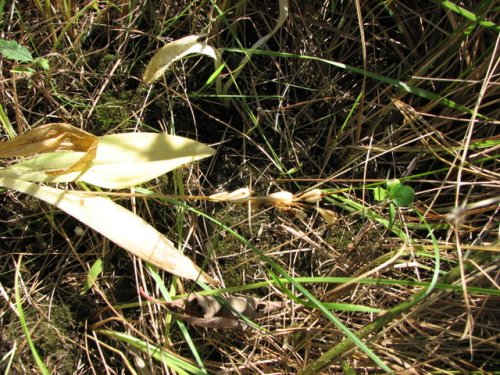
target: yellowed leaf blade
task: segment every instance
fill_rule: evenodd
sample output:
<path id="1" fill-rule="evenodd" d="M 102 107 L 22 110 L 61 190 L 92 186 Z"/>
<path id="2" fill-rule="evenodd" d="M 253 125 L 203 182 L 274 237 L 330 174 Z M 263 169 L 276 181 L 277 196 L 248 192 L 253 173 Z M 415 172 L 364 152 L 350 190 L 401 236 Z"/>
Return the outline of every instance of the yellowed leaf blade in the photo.
<path id="1" fill-rule="evenodd" d="M 189 163 L 205 158 L 214 154 L 215 150 L 204 144 L 187 138 L 161 133 L 127 133 L 100 137 L 96 157 L 89 169 L 77 179 L 99 186 L 116 189 L 129 187 L 145 182 Z"/>
<path id="2" fill-rule="evenodd" d="M 80 171 L 86 168 L 89 163 L 95 156 L 97 144 L 97 137 L 91 134 L 69 124 L 63 123 L 55 123 L 53 124 L 47 124 L 30 130 L 8 141 L 0 143 L 0 157 L 12 157 L 27 156 L 56 151 L 82 151 L 80 158 L 76 160 L 71 164 L 61 169 L 53 169 L 50 173 L 54 175 L 76 171 Z"/>
<path id="3" fill-rule="evenodd" d="M 66 153 L 62 152 L 45 154 L 5 169 L 0 170 L 0 177 L 17 178 L 29 181 L 42 182 L 67 182 L 79 180 L 101 187 L 113 189 L 126 188 L 146 182 L 183 165 L 213 155 L 215 150 L 206 145 L 187 138 L 160 133 L 126 133 L 99 137 L 98 142 L 96 156 L 85 171 L 55 176 L 46 172 L 54 169 L 61 169 L 72 164 L 81 157 L 81 152 Z"/>
<path id="4" fill-rule="evenodd" d="M 191 260 L 177 251 L 172 242 L 165 237 L 140 217 L 130 211 L 108 199 L 96 196 L 86 197 L 76 193 L 39 185 L 25 181 L 5 178 L 0 178 L 0 185 L 12 189 L 31 195 L 55 206 L 92 228 L 132 254 L 164 270 L 181 277 L 193 280 L 199 280 L 212 284 L 218 283 L 205 273 Z"/>
<path id="5" fill-rule="evenodd" d="M 220 65 L 220 58 L 212 47 L 204 43 L 198 42 L 198 40 L 204 35 L 190 35 L 169 43 L 157 51 L 150 61 L 143 76 L 144 81 L 149 84 L 160 78 L 171 65 L 176 61 L 190 54 L 202 54 L 211 57 L 215 62 L 216 70 Z"/>
<path id="6" fill-rule="evenodd" d="M 65 169 L 72 165 L 82 158 L 86 154 L 83 152 L 75 152 L 64 151 L 60 152 L 49 152 L 16 164 L 10 166 L 6 168 L 0 168 L 0 177 L 6 178 L 19 179 L 35 182 L 50 182 L 54 183 L 75 181 L 83 172 L 72 172 L 58 175 L 50 173 L 51 171 Z"/>

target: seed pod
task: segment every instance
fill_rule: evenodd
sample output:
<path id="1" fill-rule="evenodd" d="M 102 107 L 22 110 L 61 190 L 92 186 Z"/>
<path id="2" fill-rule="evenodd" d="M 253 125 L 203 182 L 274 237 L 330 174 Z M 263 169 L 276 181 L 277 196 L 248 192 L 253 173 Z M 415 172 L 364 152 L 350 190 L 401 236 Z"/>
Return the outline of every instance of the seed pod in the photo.
<path id="1" fill-rule="evenodd" d="M 292 204 L 295 199 L 295 196 L 291 193 L 287 191 L 282 191 L 270 194 L 265 197 L 265 200 L 272 204 L 281 205 L 287 205 Z"/>
<path id="2" fill-rule="evenodd" d="M 221 202 L 226 201 L 227 198 L 229 194 L 228 192 L 224 191 L 224 192 L 213 194 L 208 197 L 209 202 L 210 201 L 217 202 Z"/>
<path id="3" fill-rule="evenodd" d="M 313 189 L 299 195 L 296 199 L 297 201 L 310 202 L 310 203 L 319 202 L 323 197 L 323 192 L 319 189 Z"/>
<path id="4" fill-rule="evenodd" d="M 250 198 L 252 193 L 250 189 L 245 187 L 246 188 L 241 188 L 236 190 L 232 192 L 227 195 L 226 200 L 228 202 L 236 203 L 240 203 L 247 202 Z"/>

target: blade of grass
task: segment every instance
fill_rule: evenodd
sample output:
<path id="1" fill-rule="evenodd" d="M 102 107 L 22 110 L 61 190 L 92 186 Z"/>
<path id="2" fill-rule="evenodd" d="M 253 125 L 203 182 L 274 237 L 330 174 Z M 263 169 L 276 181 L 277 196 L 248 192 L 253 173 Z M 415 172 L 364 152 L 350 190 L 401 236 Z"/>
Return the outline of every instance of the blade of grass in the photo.
<path id="1" fill-rule="evenodd" d="M 355 284 L 361 284 L 379 286 L 399 286 L 422 287 L 428 288 L 431 283 L 411 280 L 384 279 L 371 278 L 357 279 Z M 207 292 L 198 292 L 202 295 L 211 295 L 215 293 L 232 293 L 258 289 L 271 285 L 276 285 L 274 279 L 265 281 L 248 284 L 241 286 L 236 286 L 224 288 Z M 351 282 L 355 279 L 352 277 L 296 277 L 295 281 L 302 284 L 330 283 L 337 284 L 342 284 Z M 483 295 L 500 296 L 500 290 L 473 286 L 468 286 L 468 290 L 470 294 Z M 434 285 L 435 289 L 454 291 L 458 292 L 462 291 L 462 286 L 441 282 Z M 280 277 L 279 282 L 283 284 L 291 283 L 286 279 Z M 181 299 L 182 295 L 177 296 Z M 340 308 L 341 311 L 347 311 Z"/>
<path id="2" fill-rule="evenodd" d="M 279 0 L 279 17 L 275 26 L 271 32 L 265 35 L 256 42 L 254 44 L 252 47 L 244 52 L 245 56 L 244 57 L 238 66 L 233 72 L 230 78 L 223 87 L 222 92 L 223 96 L 227 94 L 229 89 L 236 81 L 239 75 L 245 66 L 250 60 L 253 53 L 270 39 L 281 27 L 285 21 L 288 15 L 289 5 L 287 0 Z"/>
<path id="3" fill-rule="evenodd" d="M 194 343 L 184 322 L 177 320 L 176 322 L 184 337 L 190 349 L 193 356 L 201 370 L 204 374 L 208 374 L 200 355 Z M 154 266 L 148 265 L 147 267 L 150 274 L 155 281 L 157 286 L 162 294 L 165 301 L 173 301 L 164 283 L 163 279 L 158 273 Z M 175 277 L 174 280 L 175 283 Z"/>
<path id="4" fill-rule="evenodd" d="M 183 358 L 160 347 L 148 343 L 137 338 L 124 333 L 108 330 L 98 330 L 96 332 L 116 339 L 128 344 L 150 355 L 155 359 L 166 364 L 170 368 L 182 374 L 189 374 L 202 375 L 206 373 Z"/>
<path id="5" fill-rule="evenodd" d="M 0 122 L 7 135 L 8 135 L 9 139 L 11 139 L 15 138 L 17 134 L 12 126 L 12 125 L 1 104 L 0 105 Z"/>
<path id="6" fill-rule="evenodd" d="M 4 14 L 5 0 L 0 0 L 0 26 L 4 25 L 3 24 L 4 18 Z"/>
<path id="7" fill-rule="evenodd" d="M 478 16 L 474 13 L 456 4 L 451 1 L 445 0 L 433 0 L 433 2 L 442 6 L 442 7 L 452 11 L 460 15 L 470 21 L 477 23 L 483 27 L 497 31 L 500 31 L 500 26 L 495 24 L 495 23 L 484 19 L 484 18 Z"/>
<path id="8" fill-rule="evenodd" d="M 26 321 L 22 304 L 20 293 L 20 287 L 19 282 L 21 265 L 22 261 L 22 256 L 20 256 L 16 266 L 14 286 L 15 293 L 16 309 L 17 314 L 25 337 L 31 352 L 40 371 L 43 375 L 47 375 L 52 374 L 45 365 L 36 348 L 32 339 L 31 334 Z"/>
<path id="9" fill-rule="evenodd" d="M 348 311 L 352 312 L 356 311 L 358 312 L 377 313 L 381 313 L 385 310 L 370 307 L 350 304 L 334 303 L 322 302 L 324 306 L 332 310 L 343 311 Z M 305 301 L 295 296 L 286 286 L 286 279 L 281 279 L 272 274 L 272 280 L 274 285 L 279 286 L 284 293 L 292 300 L 301 305 L 312 308 L 315 308 L 314 304 L 310 303 L 309 301 Z"/>
<path id="10" fill-rule="evenodd" d="M 274 279 L 254 283 L 223 288 L 206 290 L 197 292 L 197 294 L 205 296 L 219 295 L 225 293 L 236 293 L 253 290 L 257 290 L 272 285 L 277 285 Z M 352 284 L 382 286 L 386 285 L 392 287 L 398 286 L 421 287 L 428 288 L 431 283 L 422 281 L 387 279 L 366 278 L 364 279 L 358 279 Z M 302 284 L 343 284 L 353 282 L 354 277 L 296 277 L 295 281 Z M 345 311 L 353 311 L 373 313 L 377 313 L 383 310 L 351 304 L 322 302 L 332 310 Z M 461 285 L 444 282 L 449 279 L 452 280 L 453 269 L 443 277 L 441 282 L 436 283 L 433 287 L 437 290 L 456 292 L 460 292 L 463 290 Z M 496 289 L 471 286 L 467 285 L 469 295 L 484 296 L 491 296 L 500 297 L 500 290 Z M 137 308 L 141 302 L 133 302 L 114 306 L 120 309 Z M 473 258 L 474 262 L 479 263 L 487 257 L 484 255 Z M 290 284 L 289 280 L 282 278 L 278 278 L 280 284 L 285 285 Z M 172 299 L 179 299 L 187 297 L 187 294 L 181 294 L 176 296 Z M 301 304 L 309 302 L 301 300 Z"/>
<path id="11" fill-rule="evenodd" d="M 84 6 L 73 15 L 75 16 L 69 17 L 72 15 L 66 14 L 68 19 L 64 22 L 64 26 L 56 40 L 54 44 L 54 49 L 59 49 L 61 42 L 71 28 L 76 25 L 79 21 L 85 14 L 88 10 L 92 9 L 97 11 L 99 10 L 98 5 L 98 1 L 92 0 L 88 4 Z"/>
<path id="12" fill-rule="evenodd" d="M 365 75 L 371 78 L 388 84 L 406 92 L 411 93 L 429 100 L 437 102 L 454 109 L 462 111 L 469 114 L 473 114 L 474 111 L 451 100 L 443 97 L 433 92 L 420 88 L 409 85 L 408 83 L 379 74 L 346 64 L 313 56 L 291 54 L 293 53 L 261 50 L 253 50 L 252 53 L 260 55 L 264 55 L 287 58 L 293 58 L 317 61 L 346 70 L 356 74 Z M 244 53 L 248 50 L 234 49 L 229 48 L 224 51 Z M 492 120 L 487 117 L 477 113 L 477 117 L 487 120 Z"/>

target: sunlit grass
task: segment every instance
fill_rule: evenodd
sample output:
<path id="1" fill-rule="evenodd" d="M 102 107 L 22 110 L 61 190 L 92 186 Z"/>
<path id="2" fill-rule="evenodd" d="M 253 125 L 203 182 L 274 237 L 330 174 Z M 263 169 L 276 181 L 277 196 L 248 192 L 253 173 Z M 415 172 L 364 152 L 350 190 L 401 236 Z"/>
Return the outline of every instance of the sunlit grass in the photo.
<path id="1" fill-rule="evenodd" d="M 61 184 L 60 189 L 86 189 L 89 195 L 102 194 L 141 216 L 222 285 L 210 286 L 173 277 L 127 254 L 96 233 L 60 212 L 3 189 L 0 206 L 0 345 L 0 369 L 10 368 L 13 373 L 37 366 L 57 373 L 65 366 L 45 350 L 35 319 L 24 319 L 23 337 L 16 337 L 23 312 L 44 317 L 57 328 L 58 323 L 44 306 L 57 302 L 67 307 L 73 331 L 59 329 L 61 344 L 80 361 L 73 372 L 129 373 L 311 373 L 328 372 L 460 373 L 496 370 L 498 353 L 496 315 L 499 295 L 498 266 L 498 105 L 498 8 L 494 1 L 436 1 L 424 4 L 397 2 L 291 2 L 285 15 L 279 1 L 262 4 L 223 1 L 137 2 L 0 2 L 0 24 L 4 39 L 16 40 L 34 55 L 48 59 L 51 68 L 30 76 L 12 73 L 20 64 L 3 58 L 0 117 L 2 142 L 14 136 L 16 131 L 56 121 L 69 123 L 96 135 L 143 131 L 166 132 L 206 143 L 218 151 L 210 158 L 131 189 L 110 192 L 87 185 Z M 237 317 L 246 329 L 209 329 L 182 321 L 160 301 L 180 300 L 194 294 L 221 297 L 243 295 L 284 303 L 281 310 L 255 318 Z M 168 73 L 149 86 L 141 80 L 148 62 L 162 45 L 192 34 L 206 34 L 205 42 L 219 52 L 222 65 L 214 72 L 213 62 L 202 56 L 177 61 Z M 321 201 L 304 203 L 303 214 L 286 206 L 210 201 L 209 196 L 248 187 L 255 198 L 281 191 L 297 194 L 315 188 L 325 194 Z M 378 199 L 375 193 L 396 179 L 416 192 L 412 204 L 398 208 L 389 197 Z M 337 218 L 328 223 L 314 207 L 327 210 Z M 88 272 L 98 258 L 103 264 L 95 278 Z M 216 87 L 216 78 L 226 86 L 222 96 Z"/>

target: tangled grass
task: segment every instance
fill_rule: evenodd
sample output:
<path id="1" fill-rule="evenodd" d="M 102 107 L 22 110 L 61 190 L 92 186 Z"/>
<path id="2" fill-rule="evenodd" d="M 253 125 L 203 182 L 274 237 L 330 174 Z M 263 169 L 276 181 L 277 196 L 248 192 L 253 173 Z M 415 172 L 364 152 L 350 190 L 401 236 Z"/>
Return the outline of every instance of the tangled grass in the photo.
<path id="1" fill-rule="evenodd" d="M 186 167 L 135 190 L 120 201 L 163 232 L 208 273 L 220 280 L 223 287 L 202 292 L 211 295 L 243 294 L 284 303 L 284 308 L 256 319 L 244 329 L 212 329 L 189 325 L 177 320 L 164 306 L 144 299 L 143 291 L 157 299 L 175 298 L 202 290 L 199 286 L 159 272 L 122 252 L 107 240 L 50 207 L 4 189 L 0 197 L 0 369 L 13 373 L 43 372 L 43 365 L 53 373 L 330 373 L 485 373 L 500 368 L 498 309 L 499 296 L 498 239 L 499 184 L 498 159 L 499 46 L 498 7 L 494 1 L 291 2 L 283 25 L 274 31 L 280 12 L 278 1 L 104 1 L 0 1 L 0 39 L 13 40 L 49 62 L 49 69 L 34 68 L 29 75 L 19 71 L 24 65 L 8 59 L 0 60 L 0 92 L 2 136 L 6 140 L 10 124 L 17 133 L 48 122 L 63 121 L 98 135 L 128 131 L 162 131 L 190 137 L 218 148 L 215 158 Z M 228 84 L 227 96 L 220 97 L 213 82 L 213 64 L 202 56 L 177 62 L 172 72 L 151 86 L 140 80 L 151 55 L 166 42 L 192 34 L 207 34 L 207 43 L 220 51 L 224 66 L 219 76 Z M 284 190 L 295 193 L 318 187 L 326 195 L 318 205 L 338 218 L 327 221 L 314 209 L 301 214 L 290 210 L 177 199 L 171 196 L 206 196 L 247 186 L 258 196 Z M 417 192 L 410 207 L 398 207 L 387 200 L 376 200 L 373 192 L 394 178 Z M 90 268 L 98 258 L 103 260 L 103 272 L 90 292 L 80 293 Z M 30 334 L 38 359 L 31 350 L 22 321 Z M 256 49 L 251 47 L 271 33 L 265 44 Z M 245 55 L 249 62 L 235 73 Z"/>

